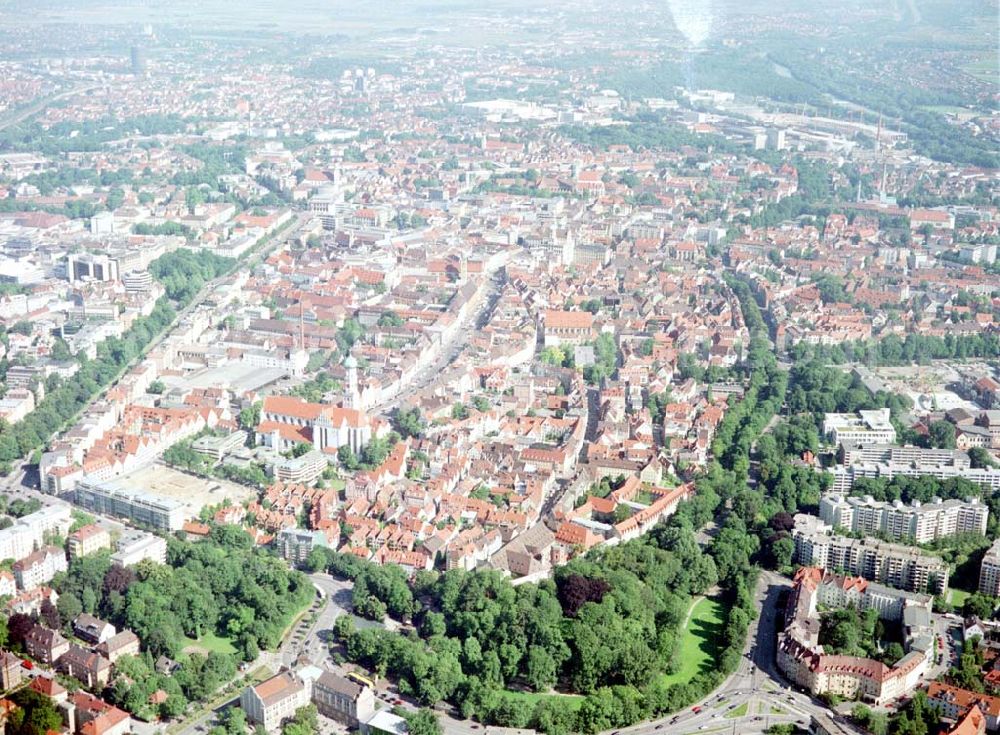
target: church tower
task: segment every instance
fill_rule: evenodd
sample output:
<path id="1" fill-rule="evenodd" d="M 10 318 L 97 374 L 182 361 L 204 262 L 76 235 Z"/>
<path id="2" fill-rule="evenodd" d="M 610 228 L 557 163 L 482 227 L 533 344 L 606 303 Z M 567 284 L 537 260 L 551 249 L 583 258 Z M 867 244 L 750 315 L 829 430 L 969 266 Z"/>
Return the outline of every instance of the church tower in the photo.
<path id="1" fill-rule="evenodd" d="M 358 386 L 358 362 L 352 355 L 348 354 L 343 364 L 346 372 L 346 382 L 344 387 L 343 402 L 343 408 L 360 409 L 360 398 Z"/>

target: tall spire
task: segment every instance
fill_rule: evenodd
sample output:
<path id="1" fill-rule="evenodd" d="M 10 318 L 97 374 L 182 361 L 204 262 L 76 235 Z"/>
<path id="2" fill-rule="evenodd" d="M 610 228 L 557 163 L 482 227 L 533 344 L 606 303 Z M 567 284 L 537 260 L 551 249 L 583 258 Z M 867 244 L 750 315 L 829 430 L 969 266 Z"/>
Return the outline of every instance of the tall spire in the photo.
<path id="1" fill-rule="evenodd" d="M 305 351 L 304 334 L 304 316 L 302 295 L 300 291 L 299 304 L 299 349 Z"/>
<path id="2" fill-rule="evenodd" d="M 360 398 L 358 386 L 358 361 L 349 353 L 343 363 L 346 373 L 346 379 L 344 389 L 342 402 L 344 408 L 360 409 Z"/>

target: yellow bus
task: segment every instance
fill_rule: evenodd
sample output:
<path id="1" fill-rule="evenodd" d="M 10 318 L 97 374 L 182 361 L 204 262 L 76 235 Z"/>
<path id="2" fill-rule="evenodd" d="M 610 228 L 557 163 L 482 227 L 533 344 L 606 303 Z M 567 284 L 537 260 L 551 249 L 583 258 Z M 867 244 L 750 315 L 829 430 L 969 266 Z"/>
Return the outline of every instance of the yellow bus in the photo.
<path id="1" fill-rule="evenodd" d="M 375 688 L 375 681 L 372 679 L 354 671 L 347 673 L 346 677 L 351 680 L 364 686 L 367 686 L 373 689 Z"/>

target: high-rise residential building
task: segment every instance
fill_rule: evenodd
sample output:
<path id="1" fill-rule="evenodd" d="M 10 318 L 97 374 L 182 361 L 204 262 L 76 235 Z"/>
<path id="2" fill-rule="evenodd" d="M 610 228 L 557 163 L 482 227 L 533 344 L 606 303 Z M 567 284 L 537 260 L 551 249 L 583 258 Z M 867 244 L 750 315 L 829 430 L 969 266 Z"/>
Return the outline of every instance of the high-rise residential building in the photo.
<path id="1" fill-rule="evenodd" d="M 133 45 L 130 50 L 130 59 L 132 72 L 136 75 L 143 75 L 147 70 L 147 58 L 145 49 L 138 45 Z"/>
<path id="2" fill-rule="evenodd" d="M 898 500 L 893 502 L 877 501 L 870 496 L 858 497 L 846 497 L 837 493 L 824 495 L 820 502 L 819 515 L 823 522 L 833 527 L 869 535 L 884 534 L 894 540 L 922 544 L 961 533 L 972 533 L 985 536 L 989 512 L 988 508 L 977 498 L 942 500 L 936 497 L 929 503 L 914 501 L 910 504 L 904 504 Z"/>
<path id="3" fill-rule="evenodd" d="M 996 597 L 1000 597 L 1000 539 L 997 539 L 985 554 L 981 565 L 978 590 L 984 594 Z"/>
<path id="4" fill-rule="evenodd" d="M 941 558 L 923 553 L 917 548 L 884 542 L 870 537 L 859 539 L 835 534 L 831 526 L 814 516 L 796 514 L 793 538 L 795 546 L 795 561 L 800 564 L 816 566 L 878 582 L 909 591 L 940 593 L 947 589 L 950 568 Z"/>
<path id="5" fill-rule="evenodd" d="M 971 461 L 965 452 L 956 450 L 934 449 L 910 446 L 897 446 L 889 443 L 857 446 L 843 446 L 842 463 L 831 470 L 833 478 L 832 491 L 845 493 L 849 491 L 859 478 L 892 478 L 896 476 L 929 476 L 939 479 L 961 478 L 994 491 L 1000 490 L 1000 469 L 990 468 L 971 468 Z"/>

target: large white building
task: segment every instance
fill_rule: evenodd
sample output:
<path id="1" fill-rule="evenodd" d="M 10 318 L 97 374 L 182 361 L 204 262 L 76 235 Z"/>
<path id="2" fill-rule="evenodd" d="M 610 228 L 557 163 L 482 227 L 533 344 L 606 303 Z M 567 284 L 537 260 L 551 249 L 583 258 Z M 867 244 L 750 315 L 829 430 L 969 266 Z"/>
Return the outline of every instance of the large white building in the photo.
<path id="1" fill-rule="evenodd" d="M 147 559 L 160 564 L 166 564 L 167 543 L 164 538 L 142 531 L 135 530 L 127 531 L 117 540 L 115 553 L 111 557 L 111 563 L 124 567 L 132 566 Z"/>
<path id="2" fill-rule="evenodd" d="M 329 455 L 335 455 L 340 447 L 347 446 L 356 453 L 360 452 L 374 437 L 386 432 L 386 425 L 361 410 L 358 383 L 358 363 L 351 355 L 344 362 L 346 381 L 343 398 L 340 406 L 308 402 L 295 397 L 271 396 L 265 398 L 261 412 L 261 420 L 256 429 L 256 438 L 258 443 L 281 452 L 289 450 L 300 444 L 311 443 L 316 451 Z"/>
<path id="3" fill-rule="evenodd" d="M 44 507 L 36 512 L 20 518 L 11 526 L 0 531 L 0 559 L 13 559 L 17 561 L 25 558 L 44 545 L 44 536 L 48 533 L 61 536 L 67 534 L 72 524 L 72 519 L 70 506 L 60 503 Z"/>
<path id="4" fill-rule="evenodd" d="M 983 593 L 995 597 L 1000 597 L 1000 539 L 997 539 L 984 556 L 981 566 L 978 590 Z"/>
<path id="5" fill-rule="evenodd" d="M 896 432 L 890 420 L 890 409 L 863 410 L 853 414 L 829 413 L 825 414 L 823 426 L 823 434 L 831 443 L 847 447 L 862 446 L 874 444 L 893 444 L 896 440 Z"/>
<path id="6" fill-rule="evenodd" d="M 871 537 L 859 539 L 835 534 L 832 527 L 814 516 L 796 513 L 793 534 L 796 563 L 837 571 L 911 591 L 942 593 L 947 589 L 950 568 L 941 558 L 922 553 L 918 548 L 883 542 Z"/>
<path id="7" fill-rule="evenodd" d="M 892 478 L 896 476 L 930 476 L 939 479 L 960 478 L 994 491 L 1000 491 L 1000 469 L 990 468 L 972 468 L 968 455 L 964 451 L 881 444 L 861 446 L 844 446 L 843 463 L 830 470 L 833 477 L 832 489 L 836 492 L 847 493 L 857 480 L 863 478 Z"/>
<path id="8" fill-rule="evenodd" d="M 922 544 L 961 533 L 973 533 L 985 536 L 989 512 L 987 507 L 977 498 L 942 500 L 936 497 L 924 505 L 915 500 L 909 506 L 898 500 L 893 502 L 877 501 L 870 496 L 850 497 L 833 492 L 824 496 L 819 503 L 819 517 L 830 526 L 868 535 L 883 534 L 897 541 L 906 540 L 913 543 Z"/>
<path id="9" fill-rule="evenodd" d="M 75 486 L 76 503 L 87 510 L 102 514 L 126 518 L 163 531 L 174 532 L 181 529 L 188 515 L 185 505 L 174 499 L 117 486 L 112 483 L 98 483 L 83 479 Z"/>

